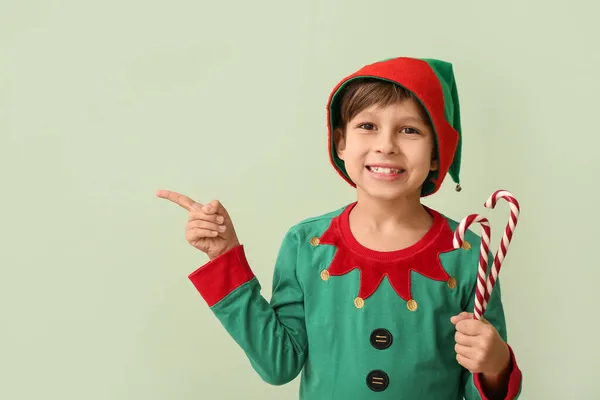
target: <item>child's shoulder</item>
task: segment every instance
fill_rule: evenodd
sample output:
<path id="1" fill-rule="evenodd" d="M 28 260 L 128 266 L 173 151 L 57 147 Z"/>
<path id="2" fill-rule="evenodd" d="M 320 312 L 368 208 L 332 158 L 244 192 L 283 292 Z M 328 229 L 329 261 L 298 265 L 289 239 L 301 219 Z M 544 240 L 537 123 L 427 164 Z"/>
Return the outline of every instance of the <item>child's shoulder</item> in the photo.
<path id="1" fill-rule="evenodd" d="M 348 206 L 347 204 L 343 206 L 314 216 L 307 217 L 292 225 L 289 229 L 289 233 L 303 237 L 319 237 L 328 229 L 335 218 L 341 215 Z"/>
<path id="2" fill-rule="evenodd" d="M 305 227 L 322 224 L 326 225 L 330 223 L 335 218 L 342 214 L 345 209 L 346 209 L 347 205 L 338 208 L 319 215 L 314 216 L 305 218 L 306 219 L 301 220 L 293 226 L 300 228 L 301 227 Z"/>

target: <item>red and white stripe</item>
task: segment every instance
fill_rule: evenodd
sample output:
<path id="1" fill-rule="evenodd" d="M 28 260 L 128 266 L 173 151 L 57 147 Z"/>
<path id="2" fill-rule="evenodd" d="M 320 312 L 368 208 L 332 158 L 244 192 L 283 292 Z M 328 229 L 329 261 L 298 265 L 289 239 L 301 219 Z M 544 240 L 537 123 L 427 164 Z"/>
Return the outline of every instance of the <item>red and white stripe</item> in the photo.
<path id="1" fill-rule="evenodd" d="M 487 280 L 487 284 L 483 306 L 483 311 L 484 313 L 496 282 L 503 262 L 514 233 L 520 212 L 520 207 L 518 202 L 514 196 L 509 192 L 505 190 L 496 190 L 485 203 L 485 207 L 494 209 L 499 199 L 503 199 L 508 202 L 511 210 L 509 220 L 507 224 L 498 250 L 495 256 L 491 271 Z"/>
<path id="2" fill-rule="evenodd" d="M 454 248 L 458 249 L 462 247 L 465 233 L 471 224 L 476 222 L 480 224 L 482 229 L 478 274 L 474 312 L 474 319 L 481 319 L 485 310 L 484 306 L 485 302 L 486 284 L 486 279 L 488 263 L 488 255 L 491 236 L 491 228 L 488 220 L 480 215 L 476 214 L 471 214 L 463 219 L 459 224 L 454 234 L 454 241 L 453 239 Z"/>

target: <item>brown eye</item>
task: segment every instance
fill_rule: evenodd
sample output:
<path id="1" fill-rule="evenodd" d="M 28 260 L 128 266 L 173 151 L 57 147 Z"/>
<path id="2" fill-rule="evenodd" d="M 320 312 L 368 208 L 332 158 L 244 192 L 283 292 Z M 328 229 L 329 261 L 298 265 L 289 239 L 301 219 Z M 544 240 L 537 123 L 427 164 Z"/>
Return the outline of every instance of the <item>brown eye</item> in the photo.
<path id="1" fill-rule="evenodd" d="M 374 129 L 374 125 L 369 123 L 367 123 L 359 125 L 359 128 L 367 130 L 372 130 Z"/>
<path id="2" fill-rule="evenodd" d="M 413 128 L 404 128 L 403 131 L 404 132 L 408 134 L 419 134 L 419 131 Z"/>

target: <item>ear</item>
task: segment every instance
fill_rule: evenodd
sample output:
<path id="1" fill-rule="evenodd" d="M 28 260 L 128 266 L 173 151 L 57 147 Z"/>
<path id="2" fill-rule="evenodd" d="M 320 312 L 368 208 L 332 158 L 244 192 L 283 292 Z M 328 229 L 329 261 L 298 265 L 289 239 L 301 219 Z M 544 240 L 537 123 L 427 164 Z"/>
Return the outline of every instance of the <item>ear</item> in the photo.
<path id="1" fill-rule="evenodd" d="M 439 168 L 439 163 L 437 159 L 435 158 L 433 158 L 431 162 L 430 170 L 433 171 L 437 171 Z"/>
<path id="2" fill-rule="evenodd" d="M 334 131 L 334 144 L 335 142 L 337 156 L 342 160 L 343 160 L 343 156 L 346 144 L 346 140 L 344 132 L 341 128 L 336 128 Z"/>

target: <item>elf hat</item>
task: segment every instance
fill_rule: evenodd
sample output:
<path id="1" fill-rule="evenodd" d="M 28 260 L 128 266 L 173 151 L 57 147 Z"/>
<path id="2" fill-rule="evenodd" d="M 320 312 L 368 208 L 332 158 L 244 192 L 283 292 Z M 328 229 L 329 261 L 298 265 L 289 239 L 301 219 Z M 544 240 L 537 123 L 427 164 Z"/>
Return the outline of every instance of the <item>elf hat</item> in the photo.
<path id="1" fill-rule="evenodd" d="M 425 197 L 438 191 L 447 172 L 457 185 L 456 191 L 460 191 L 461 135 L 459 100 L 453 71 L 452 64 L 441 60 L 399 57 L 374 63 L 364 67 L 340 81 L 331 93 L 327 105 L 327 118 L 330 160 L 334 168 L 351 186 L 356 187 L 350 178 L 346 171 L 344 163 L 337 155 L 333 131 L 340 120 L 341 100 L 344 87 L 353 80 L 363 78 L 373 78 L 398 84 L 414 94 L 430 117 L 435 135 L 435 143 L 438 159 L 439 169 L 430 173 L 430 179 L 424 184 L 421 196 Z"/>

